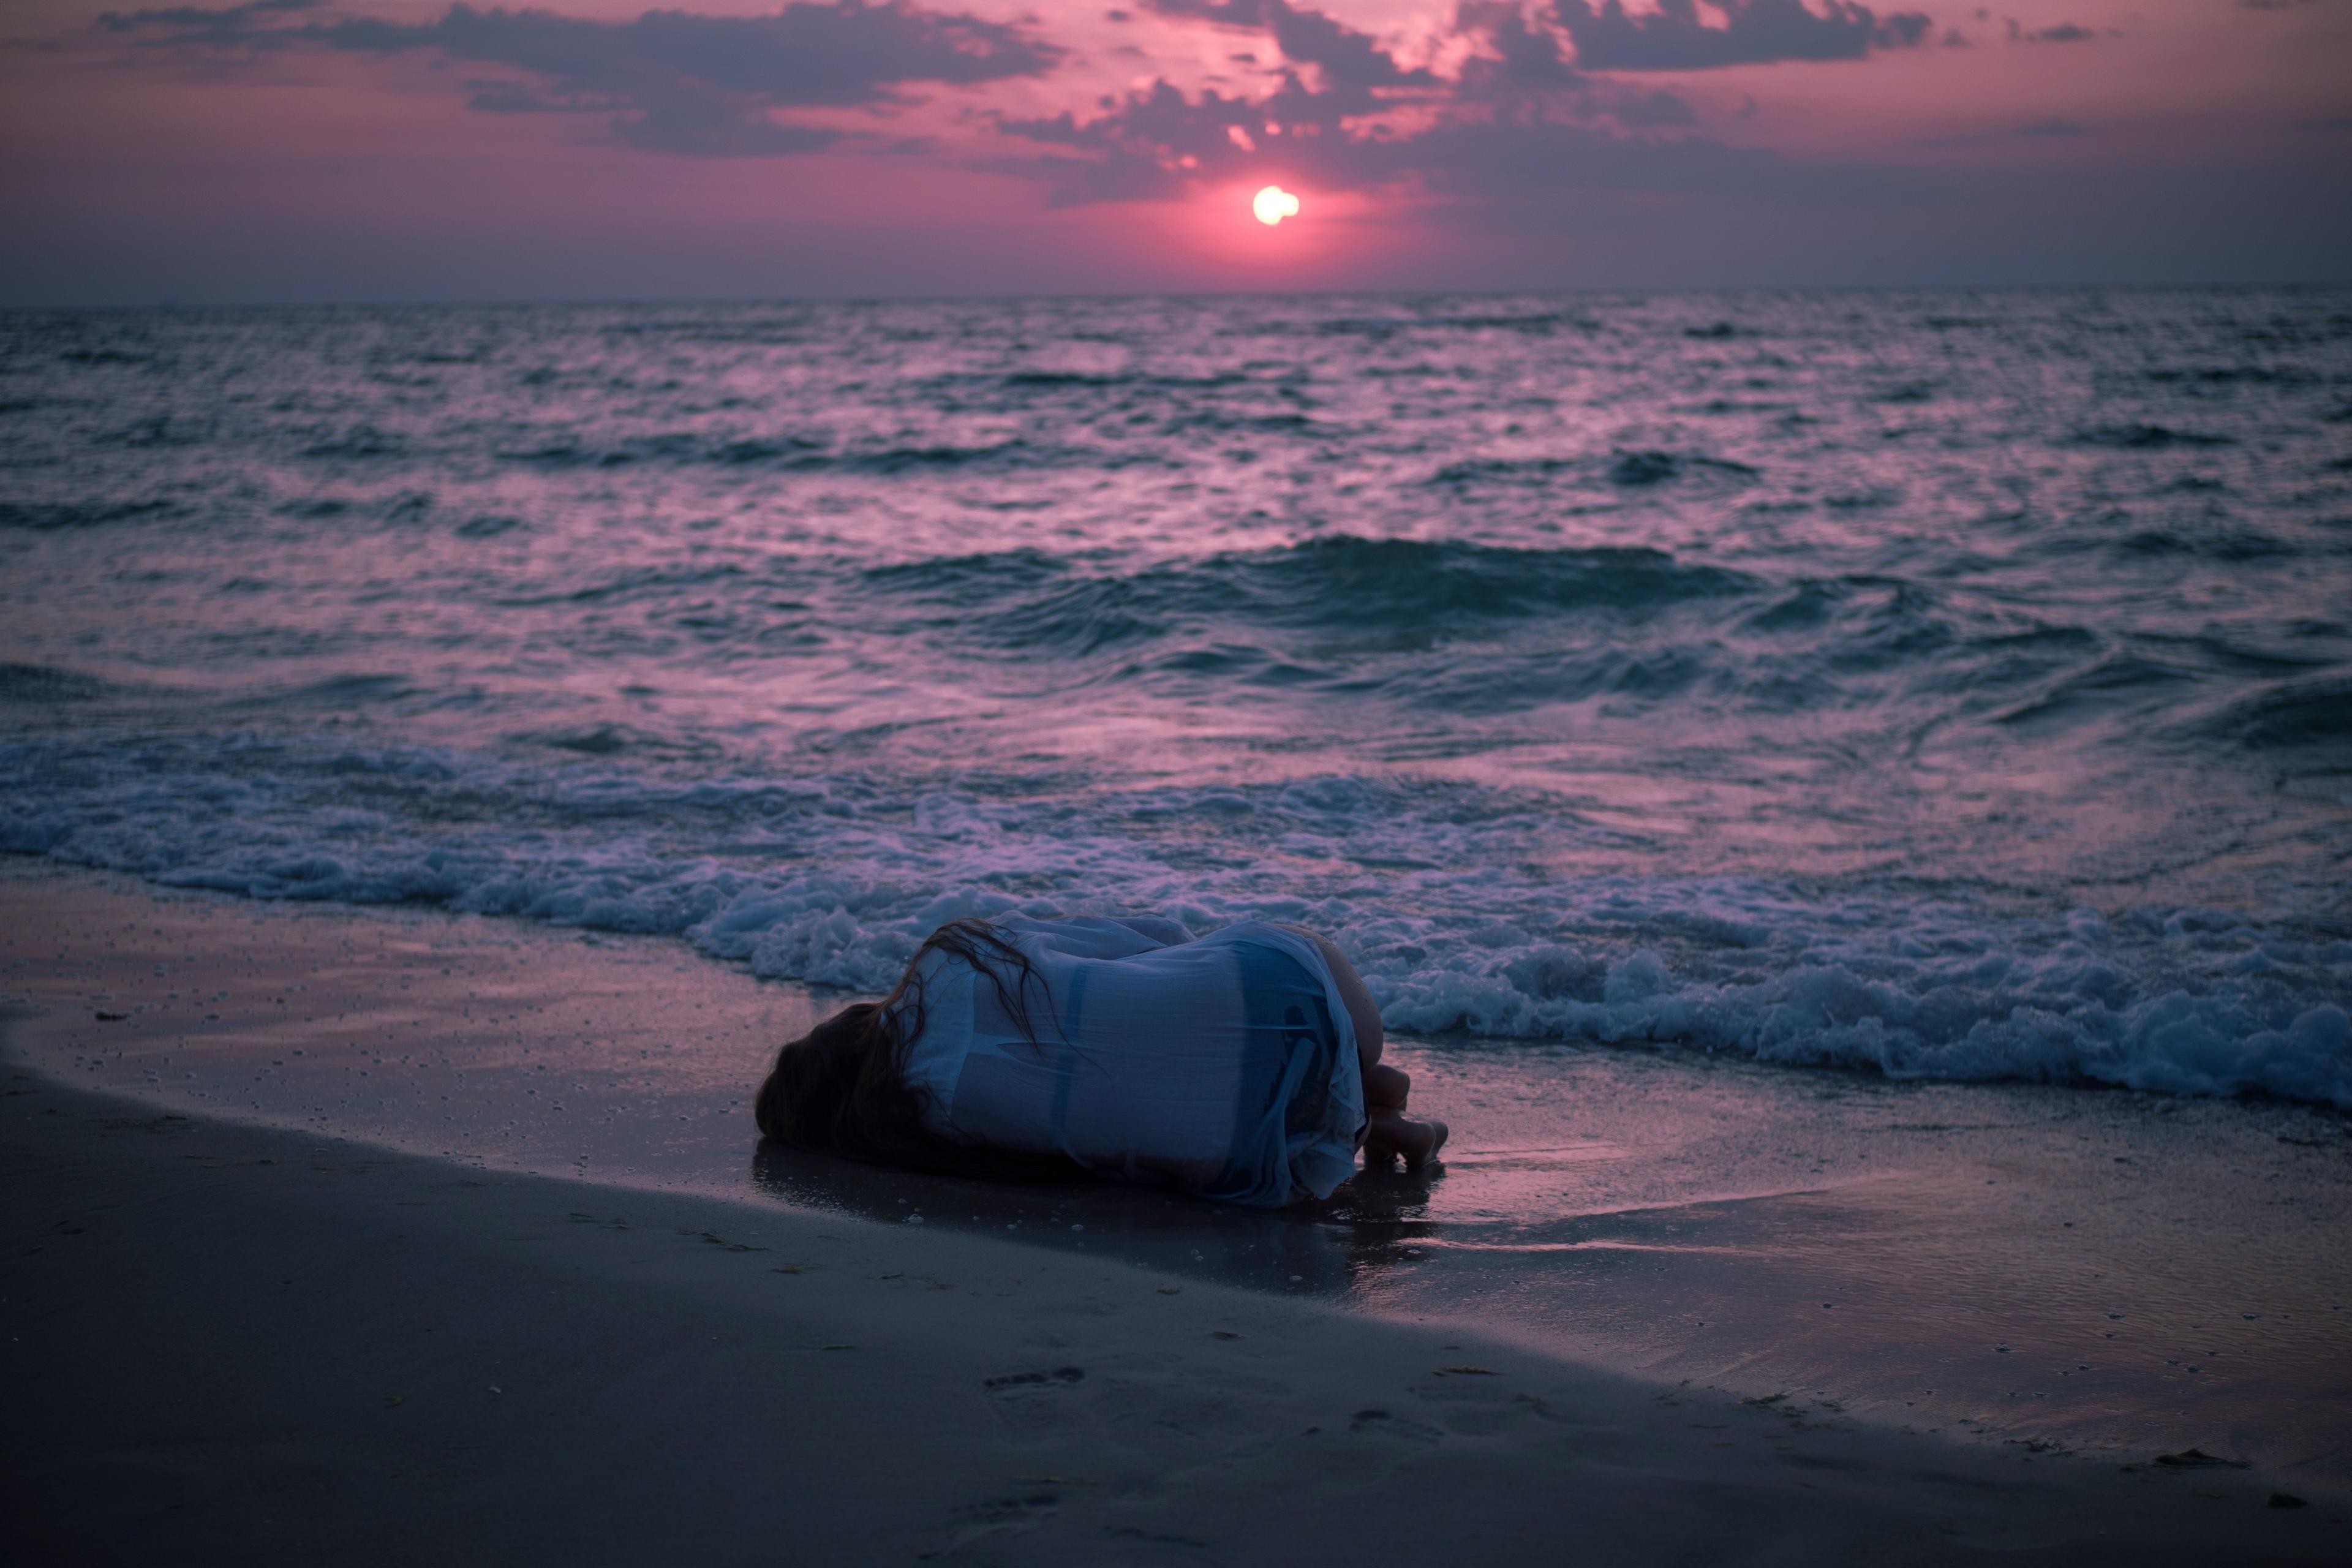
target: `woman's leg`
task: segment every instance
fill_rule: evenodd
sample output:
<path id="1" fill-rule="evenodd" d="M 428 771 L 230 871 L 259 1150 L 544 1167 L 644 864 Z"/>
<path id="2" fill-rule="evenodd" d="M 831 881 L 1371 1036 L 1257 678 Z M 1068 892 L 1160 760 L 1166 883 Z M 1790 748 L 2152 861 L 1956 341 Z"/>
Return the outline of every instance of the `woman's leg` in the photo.
<path id="1" fill-rule="evenodd" d="M 1385 1037 L 1377 1006 L 1349 961 L 1328 939 L 1303 928 L 1290 927 L 1314 941 L 1324 957 L 1353 1024 L 1369 1117 L 1362 1148 L 1369 1163 L 1383 1163 L 1399 1155 L 1415 1166 L 1434 1156 L 1445 1142 L 1449 1131 L 1443 1121 L 1405 1116 L 1412 1080 L 1402 1069 L 1380 1064 Z"/>
<path id="2" fill-rule="evenodd" d="M 1312 941 L 1322 954 L 1353 1026 L 1360 1062 L 1368 1074 L 1379 1063 L 1384 1043 L 1384 1033 L 1379 1011 L 1361 979 L 1343 952 L 1329 939 L 1303 927 L 1285 926 L 1288 930 Z"/>

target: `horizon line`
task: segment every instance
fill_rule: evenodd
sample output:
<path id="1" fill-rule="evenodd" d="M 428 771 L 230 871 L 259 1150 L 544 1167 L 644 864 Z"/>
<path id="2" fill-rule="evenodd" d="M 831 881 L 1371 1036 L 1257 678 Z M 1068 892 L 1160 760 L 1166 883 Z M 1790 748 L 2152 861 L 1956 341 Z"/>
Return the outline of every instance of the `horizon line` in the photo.
<path id="1" fill-rule="evenodd" d="M 883 306 L 887 305 L 1067 303 L 1096 301 L 1551 297 L 1641 294 L 1677 296 L 1829 294 L 1887 294 L 1911 292 L 2060 293 L 2098 290 L 2129 293 L 2176 291 L 2289 291 L 2352 289 L 2352 275 L 2333 279 L 2134 280 L 2130 281 L 1738 284 L 1708 286 L 1616 284 L 1265 289 L 1109 289 L 1097 292 L 841 294 L 825 293 L 528 296 L 391 297 L 305 300 L 263 298 L 190 300 L 169 297 L 141 301 L 0 303 L 0 315 L 68 312 L 202 310 L 599 308 L 737 305 Z"/>

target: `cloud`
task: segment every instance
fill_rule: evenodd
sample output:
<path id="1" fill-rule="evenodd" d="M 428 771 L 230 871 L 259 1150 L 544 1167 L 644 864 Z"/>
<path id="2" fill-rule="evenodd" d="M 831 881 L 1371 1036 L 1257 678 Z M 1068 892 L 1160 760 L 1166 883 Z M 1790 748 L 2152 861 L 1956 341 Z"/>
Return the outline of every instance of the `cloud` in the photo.
<path id="1" fill-rule="evenodd" d="M 1942 149 L 2011 144 L 2019 139 L 2036 140 L 2068 140 L 2086 137 L 2092 134 L 2090 129 L 2077 121 L 2052 117 L 2001 130 L 1921 139 L 1915 144 L 1923 148 Z"/>
<path id="2" fill-rule="evenodd" d="M 256 47 L 283 47 L 299 37 L 299 32 L 275 28 L 275 20 L 287 15 L 318 10 L 322 0 L 252 0 L 248 3 L 212 11 L 188 5 L 126 13 L 101 13 L 93 25 L 93 32 L 121 34 L 144 33 L 184 45 L 209 44 L 223 48 L 249 46 Z"/>
<path id="3" fill-rule="evenodd" d="M 2014 18 L 2007 18 L 2006 34 L 2009 41 L 2014 43 L 2073 43 L 2089 41 L 2098 37 L 2093 30 L 2070 22 L 2059 24 L 2041 29 L 2027 29 Z"/>
<path id="4" fill-rule="evenodd" d="M 1454 36 L 1474 45 L 1450 89 L 1456 105 L 1482 104 L 1517 119 L 1541 118 L 1547 107 L 1566 107 L 1580 119 L 1608 118 L 1629 129 L 1696 125 L 1698 116 L 1688 101 L 1672 91 L 1635 87 L 1580 71 L 1569 58 L 1570 43 L 1563 35 L 1528 17 L 1512 0 L 1464 0 L 1454 20 Z"/>
<path id="5" fill-rule="evenodd" d="M 1781 61 L 1850 59 L 1933 41 L 1927 16 L 1832 0 L 1659 0 L 1661 10 L 1633 15 L 1612 0 L 1463 0 L 1438 37 L 1451 76 L 1402 63 L 1380 39 L 1294 0 L 1129 0 L 1119 19 L 1160 19 L 1265 36 L 1279 52 L 1246 50 L 1271 64 L 1250 91 L 1209 83 L 1189 93 L 1161 79 L 1081 113 L 981 119 L 1032 150 L 985 165 L 1045 184 L 1054 205 L 1177 198 L 1202 183 L 1277 170 L 1312 188 L 1384 188 L 1437 202 L 1497 201 L 1533 208 L 1564 190 L 1759 192 L 1769 187 L 1824 198 L 1867 184 L 1887 198 L 1903 195 L 1882 171 L 1829 173 L 1706 138 L 1685 97 L 1641 85 L 1637 73 Z M 778 111 L 872 108 L 904 102 L 911 84 L 973 85 L 1047 75 L 1070 57 L 1026 22 L 1009 24 L 895 0 L 793 0 L 766 16 L 718 16 L 675 9 L 610 21 L 544 10 L 451 6 L 436 19 L 400 21 L 334 11 L 326 0 L 252 0 L 220 9 L 183 6 L 107 15 L 94 30 L 129 48 L 217 61 L 306 50 L 363 58 L 416 54 L 459 66 L 467 108 L 488 115 L 601 115 L 623 143 L 665 154 L 783 156 L 846 144 L 879 152 L 881 137 L 777 118 Z M 2053 121 L 2002 135 L 2068 135 Z M 932 149 L 900 138 L 889 150 Z"/>
<path id="6" fill-rule="evenodd" d="M 1880 15 L 1853 0 L 1825 0 L 1825 10 L 1816 12 L 1799 0 L 1711 0 L 1712 8 L 1727 18 L 1725 26 L 1715 26 L 1703 20 L 1695 0 L 1661 0 L 1655 13 L 1630 14 L 1620 0 L 1558 0 L 1549 14 L 1574 42 L 1577 65 L 1590 71 L 1689 70 L 1772 62 L 1860 59 L 1874 49 L 1913 47 L 1928 40 L 1932 22 L 1916 11 Z"/>
<path id="7" fill-rule="evenodd" d="M 1227 97 L 1211 88 L 1192 98 L 1163 79 L 1108 103 L 1099 115 L 1000 121 L 1003 132 L 1061 149 L 1048 154 L 999 163 L 999 171 L 1049 183 L 1054 206 L 1175 198 L 1202 182 L 1254 180 L 1272 170 L 1307 189 L 1387 189 L 1452 209 L 1457 220 L 1524 233 L 1565 221 L 1577 204 L 1559 200 L 1575 193 L 1703 194 L 1747 198 L 1778 195 L 1810 202 L 1892 204 L 1915 196 L 1921 176 L 1864 167 L 1798 165 L 1769 152 L 1734 148 L 1698 134 L 1654 134 L 1647 126 L 1688 124 L 1689 107 L 1670 94 L 1643 93 L 1627 100 L 1580 89 L 1583 79 L 1568 78 L 1569 90 L 1551 99 L 1425 101 L 1404 126 L 1349 114 L 1338 89 L 1318 91 L 1287 73 L 1276 91 L 1257 100 Z"/>
<path id="8" fill-rule="evenodd" d="M 1632 18 L 1616 0 L 1551 0 L 1531 13 L 1517 0 L 1462 0 L 1444 41 L 1468 47 L 1451 78 L 1403 67 L 1375 40 L 1287 0 L 1143 0 L 1158 15 L 1272 34 L 1286 62 L 1263 96 L 1231 95 L 1212 84 L 1191 95 L 1164 79 L 1097 104 L 1097 112 L 997 121 L 1000 132 L 1053 150 L 991 165 L 1048 184 L 1053 205 L 1176 198 L 1204 183 L 1254 179 L 1273 170 L 1307 188 L 1386 189 L 1443 205 L 1499 204 L 1518 213 L 1509 223 L 1540 225 L 1543 203 L 1568 192 L 1696 192 L 1753 196 L 1773 191 L 1840 201 L 1866 186 L 1877 200 L 1903 200 L 1902 181 L 1885 171 L 1850 167 L 1827 172 L 1696 134 L 1699 116 L 1685 98 L 1599 73 L 1601 62 L 1623 72 L 1781 60 L 1849 58 L 1930 41 L 1928 19 L 1910 12 L 1884 16 L 1847 0 L 1817 14 L 1797 0 L 1724 0 L 1725 27 L 1706 26 L 1691 0 L 1665 0 L 1666 11 Z"/>
<path id="9" fill-rule="evenodd" d="M 1454 34 L 1475 43 L 1479 48 L 1464 64 L 1459 80 L 1460 95 L 1472 99 L 1504 100 L 1587 87 L 1591 79 L 1569 62 L 1561 36 L 1548 26 L 1532 23 L 1515 0 L 1465 0 L 1454 16 Z"/>
<path id="10" fill-rule="evenodd" d="M 458 3 L 436 20 L 415 23 L 322 16 L 316 0 L 254 0 L 221 10 L 179 7 L 104 15 L 93 29 L 144 50 L 253 56 L 299 48 L 366 57 L 421 52 L 451 61 L 506 68 L 536 79 L 530 83 L 471 79 L 469 106 L 488 113 L 609 111 L 622 140 L 648 150 L 693 154 L 752 155 L 813 152 L 841 140 L 839 132 L 779 123 L 769 116 L 772 109 L 865 107 L 897 101 L 913 82 L 963 86 L 1045 74 L 1065 53 L 1019 26 L 921 9 L 903 0 L 797 0 L 762 16 L 710 16 L 684 11 L 649 11 L 632 20 L 608 22 L 541 10 L 478 9 Z"/>
<path id="11" fill-rule="evenodd" d="M 1370 103 L 1372 88 L 1426 85 L 1434 80 L 1425 71 L 1402 68 L 1374 38 L 1319 12 L 1292 5 L 1286 0 L 1145 0 L 1150 9 L 1161 16 L 1204 21 L 1219 26 L 1270 33 L 1287 61 L 1314 67 L 1327 85 L 1359 104 Z"/>

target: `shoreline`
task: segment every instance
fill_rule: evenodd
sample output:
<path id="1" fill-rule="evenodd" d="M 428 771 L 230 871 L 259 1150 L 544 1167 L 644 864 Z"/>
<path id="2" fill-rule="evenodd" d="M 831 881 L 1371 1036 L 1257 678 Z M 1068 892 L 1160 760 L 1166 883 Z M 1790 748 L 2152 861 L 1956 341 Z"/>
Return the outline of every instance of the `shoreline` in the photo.
<path id="1" fill-rule="evenodd" d="M 1570 1538 L 1613 1560 L 1965 1562 L 1992 1550 L 2052 1563 L 2327 1562 L 2347 1544 L 2345 1498 L 2304 1489 L 2309 1507 L 2265 1506 L 2278 1482 L 2259 1470 L 2116 1465 L 1898 1433 L 1815 1407 L 1654 1386 L 1444 1328 L 1433 1330 L 943 1231 L 461 1166 L 293 1132 L 170 1116 L 12 1069 L 0 1132 L 11 1205 L 3 1286 L 15 1412 L 0 1458 L 0 1498 L 26 1539 L 89 1562 L 408 1562 L 449 1552 L 497 1562 L 769 1561 L 784 1543 L 804 1561 L 1297 1562 L 1307 1552 L 1548 1563 Z"/>
<path id="2" fill-rule="evenodd" d="M 921 1177 L 753 1147 L 744 1104 L 772 1043 L 806 1026 L 821 1000 L 688 954 L 675 944 L 423 911 L 279 905 L 144 887 L 122 878 L 20 862 L 0 876 L 0 904 L 39 912 L 9 936 L 9 991 L 29 986 L 51 1016 L 14 1030 L 16 1057 L 73 1086 L 129 1094 L 162 1112 L 232 1121 L 460 1163 L 479 1177 L 530 1174 L 897 1226 L 904 1220 L 1073 1264 L 1143 1265 L 1181 1288 L 1234 1285 L 1402 1323 L 1429 1323 L 1643 1384 L 1842 1408 L 1883 1428 L 2132 1459 L 2192 1447 L 2259 1461 L 2289 1489 L 2344 1490 L 2351 1460 L 2335 1394 L 2349 1376 L 2339 1206 L 2350 1138 L 2337 1118 L 2306 1109 L 2122 1099 L 2010 1086 L 1895 1085 L 1635 1052 L 1506 1053 L 1399 1042 L 1435 1112 L 1475 1111 L 1439 1177 L 1360 1176 L 1327 1206 L 1278 1213 L 1234 1210 L 1114 1184 L 1022 1190 Z"/>

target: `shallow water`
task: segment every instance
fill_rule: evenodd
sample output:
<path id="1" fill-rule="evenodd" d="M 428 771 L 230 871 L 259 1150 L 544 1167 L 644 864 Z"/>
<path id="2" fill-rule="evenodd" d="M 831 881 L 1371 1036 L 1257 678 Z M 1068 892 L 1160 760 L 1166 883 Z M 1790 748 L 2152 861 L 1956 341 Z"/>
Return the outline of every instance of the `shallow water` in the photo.
<path id="1" fill-rule="evenodd" d="M 828 1000 L 713 966 L 675 943 L 416 911 L 362 915 L 142 891 L 19 863 L 0 884 L 0 1026 L 30 1062 L 72 1082 L 140 1097 L 164 1112 L 232 1117 L 504 1169 L 579 1177 L 578 1224 L 626 1222 L 634 1186 L 678 1187 L 1143 1263 L 1172 1276 L 1308 1297 L 1759 1398 L 2022 1443 L 2105 1448 L 2135 1459 L 2194 1445 L 2330 1486 L 2352 1477 L 2352 1263 L 2342 1238 L 2352 1186 L 2352 1130 L 2332 1110 L 2037 1087 L 1889 1082 L 1864 1072 L 1795 1073 L 1735 1059 L 1510 1042 L 1399 1043 L 1420 1097 L 1459 1129 L 1442 1170 L 1361 1173 L 1326 1204 L 1266 1213 L 1091 1183 L 1024 1187 L 928 1178 L 752 1146 L 747 1089 L 779 1039 L 803 1030 Z M 131 1121 L 203 1153 L 202 1121 Z M 822 1258 L 775 1257 L 772 1268 L 823 1267 Z"/>
<path id="2" fill-rule="evenodd" d="M 1200 925 L 1264 915 L 1319 925 L 1356 953 L 1392 1026 L 1423 1035 L 1641 1044 L 1950 1080 L 2009 1078 L 2352 1103 L 2352 297 L 2340 289 L 1868 293 L 23 313 L 0 318 L 0 847 L 268 898 L 425 902 L 622 931 L 671 933 L 764 975 L 875 988 L 939 919 L 971 912 L 1173 911 Z"/>

